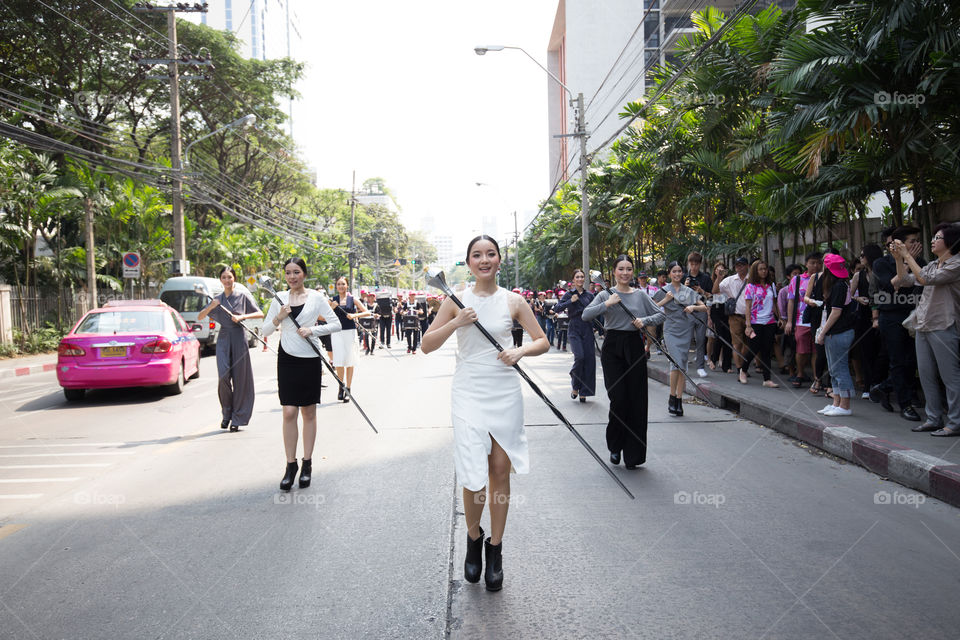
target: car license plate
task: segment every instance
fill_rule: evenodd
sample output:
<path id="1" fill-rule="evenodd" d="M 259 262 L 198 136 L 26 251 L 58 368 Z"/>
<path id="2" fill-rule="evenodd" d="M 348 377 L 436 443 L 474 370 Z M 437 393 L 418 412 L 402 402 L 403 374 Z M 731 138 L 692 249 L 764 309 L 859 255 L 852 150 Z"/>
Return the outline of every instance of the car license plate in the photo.
<path id="1" fill-rule="evenodd" d="M 126 357 L 126 346 L 111 346 L 109 347 L 100 347 L 100 357 Z"/>

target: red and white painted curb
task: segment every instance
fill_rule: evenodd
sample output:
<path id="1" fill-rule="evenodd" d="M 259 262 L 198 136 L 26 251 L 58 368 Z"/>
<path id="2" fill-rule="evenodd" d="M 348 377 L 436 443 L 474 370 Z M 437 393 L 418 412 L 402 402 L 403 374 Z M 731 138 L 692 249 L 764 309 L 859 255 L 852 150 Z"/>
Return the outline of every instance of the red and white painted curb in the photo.
<path id="1" fill-rule="evenodd" d="M 845 426 L 818 422 L 804 415 L 789 415 L 780 410 L 754 402 L 747 396 L 736 395 L 708 382 L 701 382 L 700 387 L 704 393 L 699 393 L 688 383 L 687 392 L 696 397 L 703 397 L 718 406 L 738 412 L 740 416 L 812 445 L 898 483 L 929 495 L 953 506 L 960 507 L 960 465 Z M 648 377 L 669 385 L 669 371 L 648 365 Z"/>
<path id="2" fill-rule="evenodd" d="M 0 362 L 0 379 L 12 377 L 19 377 L 28 375 L 48 372 L 56 369 L 56 362 L 47 363 L 21 367 L 16 367 L 4 368 Z"/>

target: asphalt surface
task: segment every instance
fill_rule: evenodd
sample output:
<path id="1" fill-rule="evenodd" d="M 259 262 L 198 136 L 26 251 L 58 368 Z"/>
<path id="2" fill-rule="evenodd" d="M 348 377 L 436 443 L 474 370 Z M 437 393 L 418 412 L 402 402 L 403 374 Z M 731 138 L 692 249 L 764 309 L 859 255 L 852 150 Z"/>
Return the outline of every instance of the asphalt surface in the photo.
<path id="1" fill-rule="evenodd" d="M 173 398 L 151 390 L 98 391 L 77 405 L 65 402 L 51 371 L 3 381 L 0 396 L 0 638 L 540 638 L 902 638 L 956 638 L 960 618 L 953 600 L 960 572 L 960 510 L 724 411 L 686 402 L 684 419 L 667 415 L 667 387 L 650 382 L 650 451 L 647 464 L 637 471 L 615 470 L 638 498 L 629 500 L 531 391 L 524 391 L 532 473 L 513 477 L 513 500 L 504 543 L 504 590 L 495 594 L 461 580 L 465 531 L 452 463 L 449 394 L 454 352 L 451 344 L 436 354 L 408 356 L 399 348 L 361 359 L 352 390 L 381 433 L 374 434 L 352 406 L 325 399 L 321 409 L 313 488 L 281 495 L 276 488 L 284 468 L 273 355 L 253 349 L 258 399 L 251 425 L 237 434 L 220 431 L 213 357 L 203 358 L 200 377 Z M 604 458 L 605 397 L 581 405 L 568 399 L 566 372 L 572 356 L 556 351 L 521 364 Z"/>

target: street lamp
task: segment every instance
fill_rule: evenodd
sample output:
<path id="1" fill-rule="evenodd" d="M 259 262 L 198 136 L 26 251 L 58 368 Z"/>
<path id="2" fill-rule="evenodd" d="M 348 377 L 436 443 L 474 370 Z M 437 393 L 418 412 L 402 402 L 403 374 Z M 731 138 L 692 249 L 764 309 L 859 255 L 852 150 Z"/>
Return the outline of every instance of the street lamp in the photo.
<path id="1" fill-rule="evenodd" d="M 254 124 L 257 118 L 255 114 L 248 114 L 203 136 L 192 142 L 187 146 L 184 155 L 184 165 L 189 166 L 189 154 L 192 147 L 199 142 L 228 129 L 247 129 Z"/>
<path id="2" fill-rule="evenodd" d="M 477 55 L 482 56 L 489 52 L 513 49 L 521 51 L 544 71 L 559 85 L 565 90 L 569 97 L 571 106 L 576 110 L 576 132 L 572 134 L 562 134 L 553 137 L 578 137 L 580 147 L 581 199 L 582 261 L 583 273 L 589 273 L 590 266 L 589 239 L 589 204 L 586 186 L 586 179 L 589 166 L 589 158 L 586 148 L 586 142 L 588 135 L 585 128 L 583 94 L 579 93 L 574 97 L 571 90 L 554 74 L 521 47 L 502 45 L 475 46 L 474 50 Z"/>

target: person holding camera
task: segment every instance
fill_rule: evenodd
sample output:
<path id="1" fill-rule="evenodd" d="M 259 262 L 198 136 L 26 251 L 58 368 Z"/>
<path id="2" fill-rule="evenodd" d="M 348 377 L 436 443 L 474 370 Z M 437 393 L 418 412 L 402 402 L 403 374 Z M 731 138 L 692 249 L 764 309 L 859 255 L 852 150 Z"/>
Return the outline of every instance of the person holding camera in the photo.
<path id="1" fill-rule="evenodd" d="M 911 430 L 920 432 L 930 431 L 932 436 L 945 437 L 960 436 L 960 333 L 957 328 L 960 312 L 960 224 L 941 223 L 934 230 L 930 249 L 938 259 L 922 268 L 904 242 L 894 241 L 890 250 L 897 262 L 897 275 L 893 282 L 894 286 L 919 284 L 924 286 L 916 314 L 916 353 L 921 383 L 926 400 L 926 421 Z M 941 394 L 941 381 L 946 392 L 946 404 Z"/>
<path id="2" fill-rule="evenodd" d="M 918 422 L 922 419 L 912 405 L 916 392 L 916 354 L 914 342 L 903 323 L 915 308 L 922 292 L 922 286 L 895 286 L 892 282 L 897 274 L 896 260 L 893 254 L 894 242 L 899 241 L 921 269 L 927 265 L 922 256 L 921 230 L 917 227 L 901 226 L 884 234 L 888 254 L 874 262 L 874 274 L 878 288 L 878 327 L 887 347 L 889 359 L 889 371 L 886 381 L 870 389 L 871 399 L 878 398 L 885 410 L 894 411 L 888 396 L 895 392 L 902 418 Z"/>

